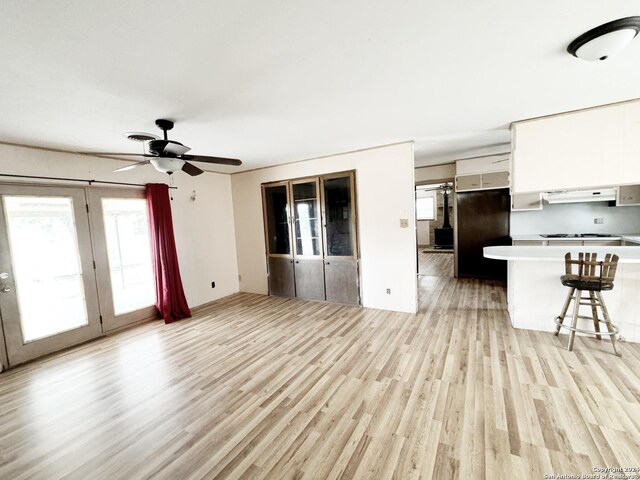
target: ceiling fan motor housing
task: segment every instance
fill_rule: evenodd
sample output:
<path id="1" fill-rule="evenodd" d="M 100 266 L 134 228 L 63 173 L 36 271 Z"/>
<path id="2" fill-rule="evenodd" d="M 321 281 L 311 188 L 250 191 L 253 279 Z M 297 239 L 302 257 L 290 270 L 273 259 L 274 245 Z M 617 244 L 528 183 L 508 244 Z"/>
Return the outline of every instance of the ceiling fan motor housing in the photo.
<path id="1" fill-rule="evenodd" d="M 148 145 L 148 149 L 151 154 L 163 157 L 169 157 L 174 158 L 184 154 L 191 149 L 185 146 L 179 142 L 168 140 L 151 140 Z"/>

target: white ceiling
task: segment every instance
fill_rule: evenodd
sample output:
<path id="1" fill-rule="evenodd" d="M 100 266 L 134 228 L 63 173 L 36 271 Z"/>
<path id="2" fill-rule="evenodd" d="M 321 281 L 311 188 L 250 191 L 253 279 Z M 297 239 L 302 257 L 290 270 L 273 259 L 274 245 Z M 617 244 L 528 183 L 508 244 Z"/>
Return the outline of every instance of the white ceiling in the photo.
<path id="1" fill-rule="evenodd" d="M 139 151 L 140 146 L 122 137 L 124 131 L 155 131 L 154 118 L 165 117 L 178 121 L 170 136 L 192 147 L 192 153 L 242 158 L 242 168 L 212 167 L 218 171 L 236 171 L 408 140 L 416 140 L 416 165 L 442 163 L 452 159 L 508 150 L 510 121 L 640 97 L 640 40 L 606 62 L 592 63 L 579 60 L 564 52 L 568 42 L 586 30 L 616 18 L 640 14 L 640 4 L 633 0 L 541 0 L 526 3 L 510 0 L 437 2 L 432 0 L 342 0 L 337 2 L 302 0 L 131 1 L 63 0 L 7 0 L 0 2 L 0 47 L 3 53 L 0 80 L 0 141 L 73 150 Z"/>

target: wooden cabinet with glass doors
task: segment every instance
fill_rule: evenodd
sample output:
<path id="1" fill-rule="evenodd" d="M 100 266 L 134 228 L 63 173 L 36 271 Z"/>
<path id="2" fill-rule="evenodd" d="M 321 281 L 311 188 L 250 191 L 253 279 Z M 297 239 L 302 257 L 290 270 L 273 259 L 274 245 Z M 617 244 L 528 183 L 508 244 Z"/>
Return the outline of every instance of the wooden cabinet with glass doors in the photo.
<path id="1" fill-rule="evenodd" d="M 269 285 L 269 294 L 356 305 L 360 305 L 358 266 L 358 253 L 356 231 L 354 176 L 353 172 L 342 173 L 291 180 L 263 185 L 263 199 Z"/>

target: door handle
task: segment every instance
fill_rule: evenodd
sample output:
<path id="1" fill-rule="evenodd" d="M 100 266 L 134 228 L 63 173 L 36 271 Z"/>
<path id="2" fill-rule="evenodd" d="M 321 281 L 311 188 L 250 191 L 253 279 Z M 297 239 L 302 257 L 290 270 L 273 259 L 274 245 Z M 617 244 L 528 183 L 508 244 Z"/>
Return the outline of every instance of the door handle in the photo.
<path id="1" fill-rule="evenodd" d="M 11 287 L 7 285 L 4 285 L 1 290 L 3 292 L 7 293 L 12 291 Z"/>

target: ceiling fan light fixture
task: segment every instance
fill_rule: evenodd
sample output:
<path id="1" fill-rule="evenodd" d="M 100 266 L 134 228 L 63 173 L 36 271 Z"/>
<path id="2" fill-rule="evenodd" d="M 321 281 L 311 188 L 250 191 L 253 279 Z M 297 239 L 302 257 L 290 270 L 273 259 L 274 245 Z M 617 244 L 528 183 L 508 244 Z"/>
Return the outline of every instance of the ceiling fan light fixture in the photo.
<path id="1" fill-rule="evenodd" d="M 567 48 L 568 53 L 578 58 L 589 61 L 605 60 L 611 55 L 623 49 L 637 36 L 640 31 L 640 16 L 633 16 L 612 21 L 599 26 L 584 33 L 571 42 Z"/>
<path id="2" fill-rule="evenodd" d="M 125 132 L 124 135 L 127 139 L 134 141 L 141 142 L 153 140 L 157 140 L 159 137 L 153 134 L 142 132 Z"/>
<path id="3" fill-rule="evenodd" d="M 182 169 L 183 165 L 185 164 L 185 160 L 180 159 L 176 158 L 164 157 L 158 157 L 156 158 L 151 158 L 150 161 L 153 166 L 159 171 L 170 174 Z"/>

